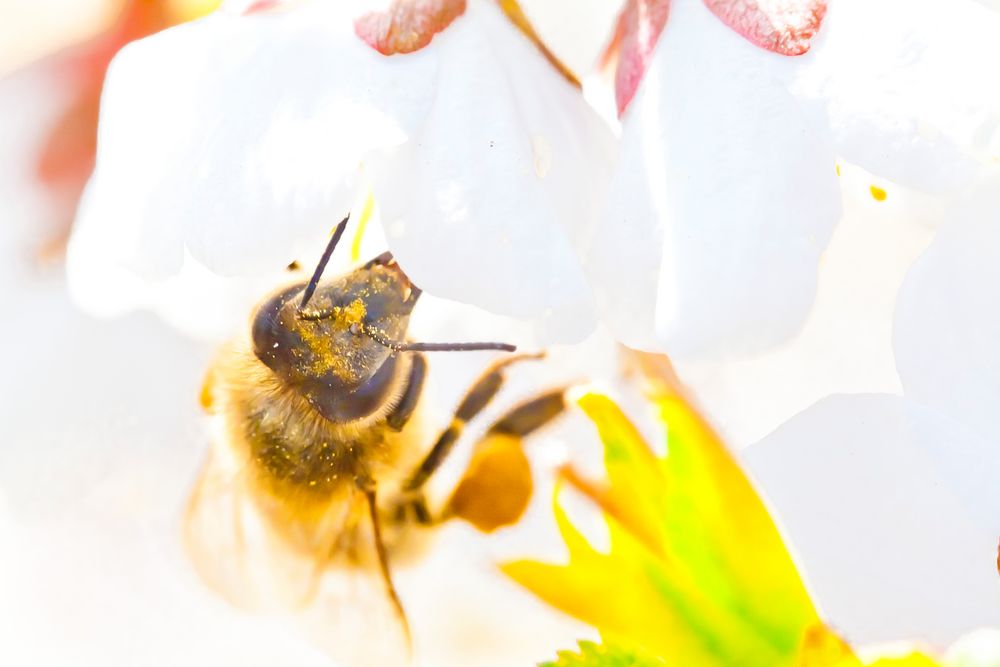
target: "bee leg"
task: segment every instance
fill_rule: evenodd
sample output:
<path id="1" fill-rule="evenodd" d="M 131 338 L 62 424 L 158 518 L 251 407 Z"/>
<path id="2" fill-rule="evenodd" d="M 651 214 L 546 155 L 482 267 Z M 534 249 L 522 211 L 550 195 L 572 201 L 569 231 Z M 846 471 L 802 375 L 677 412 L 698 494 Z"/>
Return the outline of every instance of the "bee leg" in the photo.
<path id="1" fill-rule="evenodd" d="M 387 551 L 382 534 L 375 488 L 367 487 L 362 489 L 366 498 L 372 525 L 374 542 L 381 572 L 388 594 L 397 613 L 402 623 L 408 644 L 411 642 L 411 634 L 406 614 L 392 579 L 389 564 Z"/>
<path id="2" fill-rule="evenodd" d="M 406 388 L 399 403 L 387 417 L 387 424 L 393 431 L 400 431 L 405 425 L 413 414 L 422 391 L 427 369 L 427 363 L 425 357 L 419 354 L 412 354 L 412 364 Z"/>
<path id="3" fill-rule="evenodd" d="M 524 437 L 546 424 L 565 411 L 565 388 L 549 391 L 514 407 L 492 424 L 487 432 L 487 436 L 501 434 L 518 437 Z"/>
<path id="4" fill-rule="evenodd" d="M 521 360 L 542 358 L 542 354 L 522 354 L 503 358 L 488 367 L 467 392 L 455 412 L 451 423 L 439 436 L 433 447 L 402 488 L 407 491 L 414 491 L 422 487 L 445 459 L 455 445 L 467 422 L 483 410 L 494 397 L 504 383 L 504 370 L 511 364 Z"/>
<path id="5" fill-rule="evenodd" d="M 494 423 L 478 443 L 465 473 L 445 506 L 442 519 L 456 517 L 464 519 L 486 533 L 517 522 L 526 509 L 533 492 L 533 484 L 530 466 L 523 449 L 523 438 L 563 413 L 565 409 L 564 388 L 547 392 L 515 407 Z"/>

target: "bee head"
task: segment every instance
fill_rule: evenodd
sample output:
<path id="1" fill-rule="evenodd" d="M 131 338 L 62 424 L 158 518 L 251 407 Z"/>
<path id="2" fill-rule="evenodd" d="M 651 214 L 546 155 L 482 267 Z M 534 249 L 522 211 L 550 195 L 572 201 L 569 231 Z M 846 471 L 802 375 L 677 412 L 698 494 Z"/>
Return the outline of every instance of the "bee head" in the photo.
<path id="1" fill-rule="evenodd" d="M 325 418 L 338 424 L 357 421 L 389 409 L 392 395 L 399 388 L 398 353 L 420 351 L 515 350 L 514 346 L 502 343 L 410 343 L 404 341 L 410 314 L 421 292 L 405 275 L 388 251 L 347 275 L 321 284 L 322 274 L 349 221 L 349 214 L 336 227 L 310 281 L 280 290 L 264 302 L 255 313 L 252 328 L 253 348 L 256 356 L 284 383 L 297 391 Z"/>
<path id="2" fill-rule="evenodd" d="M 297 390 L 327 419 L 342 423 L 364 418 L 384 405 L 395 385 L 398 346 L 392 346 L 391 341 L 404 341 L 411 312 L 420 293 L 394 262 L 368 264 L 338 278 L 318 284 L 305 300 L 302 295 L 310 286 L 304 283 L 291 286 L 271 296 L 257 309 L 252 328 L 253 348 L 256 356 L 276 374 L 281 381 Z"/>

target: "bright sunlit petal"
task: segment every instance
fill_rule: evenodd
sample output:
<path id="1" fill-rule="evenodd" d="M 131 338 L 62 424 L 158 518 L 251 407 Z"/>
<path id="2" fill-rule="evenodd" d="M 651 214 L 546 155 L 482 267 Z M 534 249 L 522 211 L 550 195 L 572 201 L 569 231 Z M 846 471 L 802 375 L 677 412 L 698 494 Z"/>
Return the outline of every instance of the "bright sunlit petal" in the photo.
<path id="1" fill-rule="evenodd" d="M 622 340 L 644 347 L 662 346 L 674 356 L 747 353 L 786 339 L 800 326 L 814 298 L 817 261 L 841 212 L 832 150 L 810 124 L 779 78 L 788 66 L 783 57 L 760 50 L 729 29 L 696 0 L 676 1 L 653 63 L 623 119 L 622 148 L 609 206 L 596 240 L 592 265 L 598 299 L 608 324 Z"/>
<path id="2" fill-rule="evenodd" d="M 855 642 L 884 642 L 917 637 L 943 646 L 978 626 L 1000 624 L 1000 582 L 996 569 L 996 516 L 1000 516 L 1000 495 L 994 487 L 1000 461 L 995 449 L 953 421 L 892 395 L 832 395 L 796 416 L 745 453 L 751 467 L 800 557 L 807 580 L 830 622 Z M 928 609 L 949 611 L 929 614 Z"/>
<path id="3" fill-rule="evenodd" d="M 485 3 L 472 3 L 451 29 L 434 38 L 434 56 L 440 64 L 438 90 L 425 122 L 408 144 L 374 162 L 374 186 L 389 244 L 409 273 L 425 290 L 512 316 L 539 319 L 546 338 L 579 339 L 593 327 L 593 305 L 579 257 L 596 223 L 610 170 L 611 136 L 575 90 L 550 64 L 535 53 L 535 47 L 520 33 L 510 30 L 501 12 Z"/>
<path id="4" fill-rule="evenodd" d="M 1000 154 L 1000 90 L 995 84 L 995 65 L 1000 59 L 1000 15 L 968 0 L 933 2 L 845 0 L 832 3 L 814 49 L 800 60 L 801 68 L 792 88 L 808 110 L 830 126 L 837 151 L 847 159 L 876 174 L 908 186 L 931 192 L 947 192 L 971 181 L 983 164 Z"/>
<path id="5" fill-rule="evenodd" d="M 243 17 L 223 14 L 161 33 L 127 48 L 113 63 L 104 95 L 97 169 L 81 224 L 93 224 L 101 230 L 106 258 L 146 277 L 166 277 L 179 271 L 185 248 L 212 271 L 229 275 L 283 266 L 321 242 L 324 235 L 347 210 L 353 198 L 358 164 L 372 146 L 398 144 L 425 108 L 413 94 L 433 74 L 434 65 L 420 58 L 391 67 L 354 36 L 341 8 L 317 2 L 295 12 Z"/>

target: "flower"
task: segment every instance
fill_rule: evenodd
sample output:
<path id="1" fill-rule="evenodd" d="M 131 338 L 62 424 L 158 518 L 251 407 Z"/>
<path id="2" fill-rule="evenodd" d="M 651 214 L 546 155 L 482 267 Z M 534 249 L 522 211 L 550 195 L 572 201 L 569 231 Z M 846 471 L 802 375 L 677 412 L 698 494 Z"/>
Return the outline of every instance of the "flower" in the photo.
<path id="1" fill-rule="evenodd" d="M 613 41 L 622 129 L 617 167 L 609 181 L 611 137 L 569 82 L 574 78 L 542 43 L 515 2 L 436 0 L 396 1 L 383 13 L 358 0 L 346 3 L 229 3 L 227 12 L 142 42 L 119 59 L 105 96 L 101 164 L 80 217 L 81 229 L 70 267 L 76 294 L 91 310 L 117 310 L 148 298 L 110 299 L 111 286 L 132 282 L 135 293 L 163 291 L 149 285 L 176 275 L 273 276 L 291 260 L 313 256 L 334 223 L 372 189 L 386 242 L 419 284 L 433 293 L 536 322 L 544 342 L 578 340 L 591 331 L 596 311 L 620 340 L 643 349 L 666 349 L 679 359 L 754 355 L 796 335 L 814 301 L 818 265 L 842 212 L 837 160 L 860 165 L 879 178 L 946 198 L 969 186 L 998 152 L 994 130 L 1000 99 L 976 72 L 997 55 L 993 35 L 1000 17 L 970 0 L 960 0 L 941 20 L 934 4 L 841 2 L 829 9 L 821 0 L 745 4 L 724 0 L 628 0 Z"/>
<path id="2" fill-rule="evenodd" d="M 609 168 L 610 134 L 534 36 L 515 2 L 453 1 L 394 3 L 386 15 L 371 14 L 371 2 L 310 2 L 242 15 L 227 11 L 131 45 L 113 63 L 104 95 L 97 165 L 71 249 L 70 277 L 84 303 L 108 301 L 112 282 L 87 281 L 110 265 L 152 282 L 178 275 L 187 262 L 224 276 L 274 273 L 293 260 L 317 254 L 327 233 L 369 187 L 375 195 L 387 244 L 417 284 L 429 292 L 537 322 L 545 338 L 579 339 L 593 327 L 593 305 L 578 252 L 596 221 Z M 431 31 L 416 42 L 391 42 L 412 27 L 393 23 L 419 20 L 416 30 Z"/>
<path id="3" fill-rule="evenodd" d="M 942 196 L 955 194 L 972 183 L 1000 151 L 1000 94 L 990 81 L 990 64 L 1000 59 L 1000 15 L 972 2 L 925 3 L 840 1 L 831 4 L 823 19 L 822 3 L 806 1 L 755 3 L 679 0 L 669 3 L 629 1 L 627 8 L 647 8 L 620 31 L 618 81 L 623 126 L 620 153 L 609 202 L 595 239 L 590 266 L 602 316 L 625 343 L 648 349 L 665 349 L 677 358 L 734 357 L 757 353 L 794 336 L 813 303 L 818 263 L 842 212 L 836 165 L 837 157 L 901 185 Z M 725 24 L 741 25 L 732 12 L 750 7 L 779 37 L 735 32 Z M 794 58 L 780 53 L 788 44 L 807 52 Z M 782 7 L 788 11 L 769 16 L 768 8 Z"/>

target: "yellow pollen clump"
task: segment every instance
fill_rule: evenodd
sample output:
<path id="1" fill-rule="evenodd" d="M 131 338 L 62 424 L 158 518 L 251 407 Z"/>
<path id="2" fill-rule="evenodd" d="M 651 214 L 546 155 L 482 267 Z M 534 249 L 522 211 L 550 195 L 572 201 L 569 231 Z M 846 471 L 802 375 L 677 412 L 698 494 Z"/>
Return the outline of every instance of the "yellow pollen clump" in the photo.
<path id="1" fill-rule="evenodd" d="M 366 308 L 361 299 L 355 299 L 352 303 L 342 309 L 338 321 L 345 328 L 349 328 L 353 325 L 363 323 L 366 316 Z"/>
<path id="2" fill-rule="evenodd" d="M 887 194 L 885 190 L 873 184 L 870 187 L 870 191 L 873 198 L 877 201 L 886 201 Z"/>

